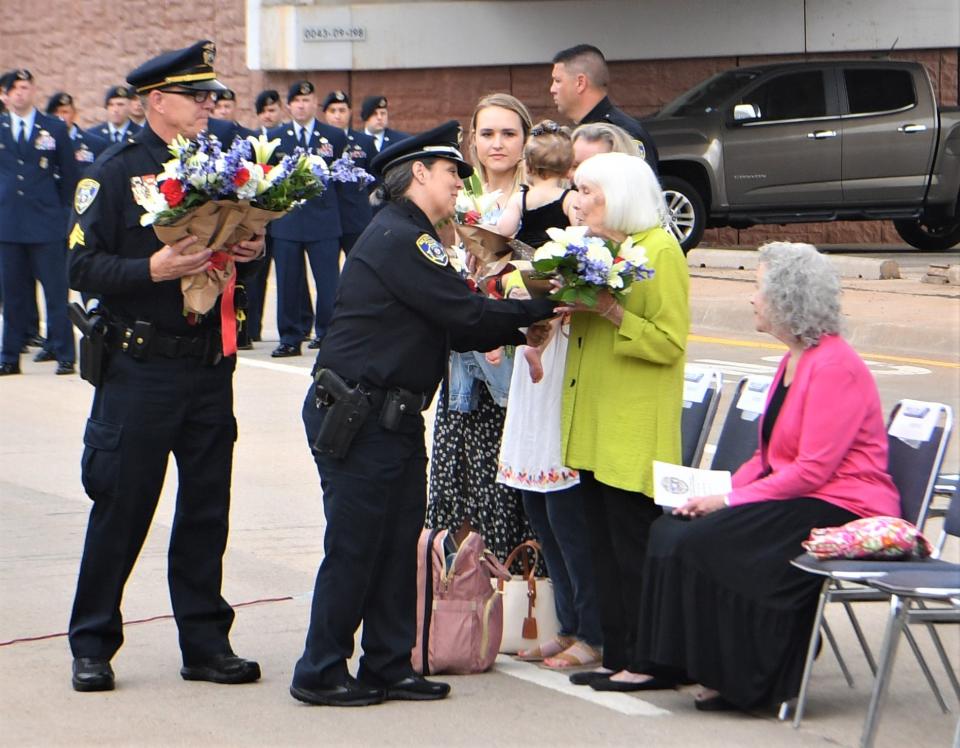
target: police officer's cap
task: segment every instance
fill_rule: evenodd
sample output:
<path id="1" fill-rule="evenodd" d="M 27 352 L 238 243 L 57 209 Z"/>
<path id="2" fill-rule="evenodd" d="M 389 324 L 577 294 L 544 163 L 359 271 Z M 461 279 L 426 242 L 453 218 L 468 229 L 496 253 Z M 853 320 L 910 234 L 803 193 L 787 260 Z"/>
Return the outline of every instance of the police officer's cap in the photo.
<path id="1" fill-rule="evenodd" d="M 130 99 L 136 95 L 134 90 L 130 86 L 118 85 L 109 88 L 106 92 L 104 100 L 104 106 L 108 105 L 110 100 L 116 98 Z"/>
<path id="2" fill-rule="evenodd" d="M 292 100 L 293 98 L 299 95 L 308 95 L 315 92 L 315 86 L 310 81 L 302 80 L 293 83 L 288 90 L 287 101 L 288 105 Z"/>
<path id="3" fill-rule="evenodd" d="M 215 95 L 217 101 L 236 101 L 236 96 L 234 91 L 228 88 L 221 91 L 218 91 Z"/>
<path id="4" fill-rule="evenodd" d="M 65 92 L 56 92 L 49 98 L 46 109 L 46 114 L 54 114 L 59 107 L 66 106 L 73 106 L 74 102 L 73 97 L 69 94 Z"/>
<path id="5" fill-rule="evenodd" d="M 460 136 L 462 131 L 458 121 L 451 120 L 431 130 L 404 139 L 382 151 L 374 157 L 370 166 L 375 177 L 381 177 L 397 165 L 413 160 L 422 160 L 428 158 L 441 158 L 456 162 L 459 177 L 467 179 L 473 172 L 473 167 L 465 161 L 459 149 Z"/>
<path id="6" fill-rule="evenodd" d="M 201 40 L 188 47 L 162 54 L 147 61 L 131 72 L 127 77 L 127 82 L 140 94 L 153 90 L 176 86 L 195 91 L 223 91 L 227 88 L 217 80 L 213 66 L 216 55 L 216 45 L 210 40 Z"/>
<path id="7" fill-rule="evenodd" d="M 372 96 L 368 96 L 363 100 L 361 108 L 361 120 L 365 121 L 371 117 L 378 108 L 387 108 L 388 105 L 386 97 L 379 95 Z"/>
<path id="8" fill-rule="evenodd" d="M 255 109 L 257 114 L 262 113 L 266 107 L 272 105 L 280 103 L 280 97 L 278 91 L 271 89 L 260 91 L 255 100 Z"/>
<path id="9" fill-rule="evenodd" d="M 30 71 L 26 69 L 21 68 L 12 70 L 5 74 L 0 85 L 4 92 L 8 92 L 17 81 L 26 81 L 31 82 L 33 81 L 33 77 Z"/>
<path id="10" fill-rule="evenodd" d="M 322 108 L 325 112 L 330 105 L 339 103 L 346 104 L 347 107 L 350 107 L 350 96 L 341 90 L 335 90 L 328 93 L 323 102 Z"/>

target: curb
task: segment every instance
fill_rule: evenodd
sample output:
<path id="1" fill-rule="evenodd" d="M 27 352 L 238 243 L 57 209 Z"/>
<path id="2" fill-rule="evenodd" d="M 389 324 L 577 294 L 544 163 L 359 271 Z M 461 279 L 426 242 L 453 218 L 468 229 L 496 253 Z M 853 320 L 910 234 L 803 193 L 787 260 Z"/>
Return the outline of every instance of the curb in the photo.
<path id="1" fill-rule="evenodd" d="M 841 255 L 827 255 L 828 259 L 832 262 L 842 278 L 874 280 L 896 279 L 901 277 L 898 263 L 894 260 L 856 257 Z M 715 269 L 753 270 L 757 267 L 759 255 L 756 250 L 722 249 L 707 249 L 695 248 L 687 254 L 688 267 Z"/>

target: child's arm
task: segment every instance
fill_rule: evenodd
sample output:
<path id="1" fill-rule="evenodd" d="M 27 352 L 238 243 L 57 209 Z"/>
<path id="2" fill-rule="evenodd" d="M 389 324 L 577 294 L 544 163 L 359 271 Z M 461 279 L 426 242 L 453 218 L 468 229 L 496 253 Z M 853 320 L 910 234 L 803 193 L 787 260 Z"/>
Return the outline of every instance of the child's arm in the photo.
<path id="1" fill-rule="evenodd" d="M 496 230 L 500 235 L 511 237 L 515 236 L 520 227 L 521 217 L 521 200 L 522 194 L 519 190 L 511 196 L 506 205 L 496 225 Z"/>

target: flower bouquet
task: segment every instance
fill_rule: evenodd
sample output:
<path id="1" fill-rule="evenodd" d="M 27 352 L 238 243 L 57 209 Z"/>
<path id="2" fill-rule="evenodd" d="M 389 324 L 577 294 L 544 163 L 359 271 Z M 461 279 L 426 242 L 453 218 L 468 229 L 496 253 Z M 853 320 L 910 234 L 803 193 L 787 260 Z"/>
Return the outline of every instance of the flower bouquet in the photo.
<path id="1" fill-rule="evenodd" d="M 512 251 L 507 243 L 508 239 L 490 228 L 479 224 L 495 222 L 493 214 L 502 191 L 498 190 L 490 193 L 484 193 L 479 176 L 475 173 L 464 182 L 464 188 L 459 192 L 456 200 L 454 217 L 457 234 L 468 252 L 476 257 L 480 264 L 479 276 L 491 275 L 490 270 Z"/>
<path id="2" fill-rule="evenodd" d="M 536 274 L 530 277 L 535 280 L 558 276 L 564 285 L 552 294 L 560 302 L 594 306 L 601 291 L 606 290 L 620 303 L 630 291 L 633 282 L 651 278 L 655 271 L 646 266 L 647 256 L 643 246 L 634 244 L 631 236 L 619 245 L 599 237 L 586 236 L 587 227 L 553 228 L 546 230 L 551 240 L 535 251 L 532 264 Z"/>

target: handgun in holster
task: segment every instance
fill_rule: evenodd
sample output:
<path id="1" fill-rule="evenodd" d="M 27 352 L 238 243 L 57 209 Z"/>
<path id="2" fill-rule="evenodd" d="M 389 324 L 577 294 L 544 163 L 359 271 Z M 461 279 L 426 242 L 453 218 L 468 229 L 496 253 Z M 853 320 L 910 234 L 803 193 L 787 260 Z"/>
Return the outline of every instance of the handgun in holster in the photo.
<path id="1" fill-rule="evenodd" d="M 71 321 L 78 329 L 82 335 L 79 352 L 80 376 L 95 387 L 99 387 L 102 383 L 106 354 L 106 338 L 108 330 L 106 319 L 97 306 L 88 312 L 78 302 L 73 302 L 68 305 L 68 314 Z"/>
<path id="2" fill-rule="evenodd" d="M 358 385 L 351 388 L 335 372 L 321 367 L 314 376 L 316 396 L 319 404 L 326 406 L 326 414 L 311 448 L 316 454 L 329 455 L 337 459 L 342 459 L 347 455 L 350 445 L 362 426 L 371 409 L 370 397 Z"/>

